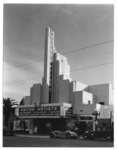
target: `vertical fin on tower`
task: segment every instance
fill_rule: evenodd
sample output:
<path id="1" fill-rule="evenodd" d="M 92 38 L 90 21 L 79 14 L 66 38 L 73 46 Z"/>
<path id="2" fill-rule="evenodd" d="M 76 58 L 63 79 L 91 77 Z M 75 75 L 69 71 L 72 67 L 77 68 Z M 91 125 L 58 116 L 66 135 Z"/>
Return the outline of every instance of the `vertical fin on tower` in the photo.
<path id="1" fill-rule="evenodd" d="M 53 55 L 56 51 L 54 44 L 54 31 L 51 29 L 53 28 L 47 27 L 45 33 L 45 45 L 44 60 L 44 75 L 42 83 L 42 94 L 43 92 L 42 97 L 42 103 L 48 103 L 49 101 L 49 93 L 50 77 L 50 70 L 51 64 L 49 63 L 51 63 L 53 59 Z"/>

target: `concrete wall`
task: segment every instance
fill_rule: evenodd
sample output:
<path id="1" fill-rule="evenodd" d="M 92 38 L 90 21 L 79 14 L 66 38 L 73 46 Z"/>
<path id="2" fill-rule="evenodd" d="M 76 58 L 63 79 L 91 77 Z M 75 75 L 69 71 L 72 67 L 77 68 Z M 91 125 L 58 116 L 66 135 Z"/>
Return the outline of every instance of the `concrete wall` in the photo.
<path id="1" fill-rule="evenodd" d="M 73 81 L 73 89 L 74 93 L 76 91 L 81 91 L 88 87 L 89 86 L 85 84 L 78 81 Z"/>
<path id="2" fill-rule="evenodd" d="M 42 93 L 41 103 L 49 103 L 49 88 L 48 84 L 42 84 L 42 91 L 41 95 Z"/>
<path id="3" fill-rule="evenodd" d="M 108 84 L 101 84 L 97 85 L 92 85 L 88 86 L 88 91 L 92 93 L 94 93 L 92 94 L 96 97 L 97 103 L 104 102 L 105 105 L 109 105 L 111 91 L 110 90 L 110 85 Z"/>
<path id="4" fill-rule="evenodd" d="M 98 119 L 99 118 L 110 118 L 110 112 L 111 110 L 109 106 L 99 105 L 101 104 L 96 104 L 96 109 L 99 113 Z"/>
<path id="5" fill-rule="evenodd" d="M 91 93 L 84 91 L 83 90 L 83 94 L 82 103 L 85 104 L 93 104 L 93 97 L 92 93 Z"/>
<path id="6" fill-rule="evenodd" d="M 73 88 L 73 82 L 70 82 L 69 85 L 69 103 L 73 104 L 74 97 Z"/>
<path id="7" fill-rule="evenodd" d="M 57 88 L 59 88 L 58 92 L 59 90 L 58 97 L 58 102 L 61 103 L 61 102 L 70 103 L 70 84 L 69 80 L 64 80 L 60 78 L 59 79 L 59 87 Z"/>
<path id="8" fill-rule="evenodd" d="M 59 74 L 57 75 L 63 75 L 63 79 L 67 80 L 65 79 L 67 79 L 71 80 L 70 75 L 70 67 L 67 61 L 67 58 L 64 56 L 58 53 L 56 53 L 56 60 L 58 60 L 59 64 Z"/>
<path id="9" fill-rule="evenodd" d="M 73 111 L 74 114 L 87 115 L 85 114 L 89 115 L 92 115 L 92 113 L 95 109 L 96 105 L 97 104 L 93 103 L 93 95 L 90 93 L 83 91 L 79 91 L 74 93 L 73 109 Z M 91 104 L 88 104 L 88 100 L 90 99 L 91 100 Z"/>
<path id="10" fill-rule="evenodd" d="M 30 96 L 25 96 L 23 101 L 24 105 L 30 105 L 31 104 L 31 100 Z"/>
<path id="11" fill-rule="evenodd" d="M 41 84 L 34 84 L 30 91 L 31 100 L 31 104 L 35 103 L 39 103 L 38 104 L 41 102 L 42 92 L 42 88 Z"/>
<path id="12" fill-rule="evenodd" d="M 74 98 L 73 103 L 73 107 L 77 107 L 75 108 L 80 107 L 78 106 L 82 104 L 82 99 L 83 95 L 82 97 L 82 91 L 77 91 L 79 92 L 74 92 Z"/>
<path id="13" fill-rule="evenodd" d="M 51 88 L 51 93 L 52 91 L 51 96 L 51 103 L 59 102 L 58 101 L 58 93 L 59 79 L 59 62 L 60 61 L 56 60 L 56 54 L 54 54 L 54 58 L 52 64 L 52 75 Z"/>
<path id="14" fill-rule="evenodd" d="M 85 91 L 78 91 L 80 92 L 75 92 L 74 95 L 73 111 L 74 114 L 85 115 L 92 115 L 93 112 L 96 111 L 100 114 L 98 117 L 99 118 L 110 118 L 111 107 L 109 106 L 98 104 L 96 104 L 93 100 L 93 96 L 92 94 Z M 90 99 L 91 100 L 91 104 L 88 104 L 88 100 Z"/>
<path id="15" fill-rule="evenodd" d="M 70 67 L 67 62 L 67 60 L 64 56 L 59 54 L 60 53 L 54 53 L 53 57 L 52 68 L 52 74 L 51 89 L 52 93 L 51 94 L 51 103 L 64 102 L 70 102 L 71 95 L 70 88 Z"/>
<path id="16" fill-rule="evenodd" d="M 74 114 L 85 115 L 92 115 L 93 111 L 94 113 L 95 107 L 97 105 L 93 104 L 89 104 L 83 105 L 83 104 L 79 106 L 78 105 L 78 109 L 74 109 L 73 113 L 74 111 Z"/>

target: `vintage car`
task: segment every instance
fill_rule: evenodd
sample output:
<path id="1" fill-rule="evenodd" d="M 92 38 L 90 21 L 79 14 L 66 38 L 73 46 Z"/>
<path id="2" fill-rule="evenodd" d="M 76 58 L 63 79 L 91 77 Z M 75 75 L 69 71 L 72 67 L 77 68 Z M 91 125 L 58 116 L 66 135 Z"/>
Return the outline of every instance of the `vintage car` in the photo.
<path id="1" fill-rule="evenodd" d="M 95 140 L 98 139 L 102 140 L 113 141 L 113 132 L 111 131 L 86 131 L 83 136 L 83 139 Z"/>
<path id="2" fill-rule="evenodd" d="M 14 132 L 15 131 L 11 130 L 5 126 L 3 126 L 3 136 L 13 136 L 14 134 Z"/>
<path id="3" fill-rule="evenodd" d="M 55 130 L 56 131 L 52 131 L 50 134 L 50 138 L 62 138 L 73 139 L 71 138 L 77 139 L 78 137 L 77 133 L 73 132 L 74 131 L 67 130 L 63 131 Z"/>

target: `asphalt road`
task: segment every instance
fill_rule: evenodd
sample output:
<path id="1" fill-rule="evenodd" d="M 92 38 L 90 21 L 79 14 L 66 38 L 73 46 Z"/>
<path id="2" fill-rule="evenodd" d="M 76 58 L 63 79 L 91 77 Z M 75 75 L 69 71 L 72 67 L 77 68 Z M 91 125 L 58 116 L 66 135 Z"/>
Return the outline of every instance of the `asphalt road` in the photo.
<path id="1" fill-rule="evenodd" d="M 113 147 L 113 142 L 101 141 L 92 141 L 86 140 L 70 139 L 52 139 L 48 138 L 32 137 L 18 137 L 12 136 L 14 137 L 8 136 L 4 136 L 3 139 L 3 147 Z"/>

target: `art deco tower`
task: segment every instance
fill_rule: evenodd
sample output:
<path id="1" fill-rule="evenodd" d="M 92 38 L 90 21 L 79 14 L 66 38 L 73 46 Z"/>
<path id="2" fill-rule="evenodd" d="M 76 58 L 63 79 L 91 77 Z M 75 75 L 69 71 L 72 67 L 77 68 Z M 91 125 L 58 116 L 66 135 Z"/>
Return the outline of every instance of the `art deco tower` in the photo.
<path id="1" fill-rule="evenodd" d="M 49 93 L 50 77 L 50 73 L 51 63 L 53 58 L 53 54 L 56 52 L 54 44 L 54 33 L 50 27 L 47 27 L 45 33 L 45 45 L 44 60 L 44 75 L 42 83 L 42 102 L 44 103 L 48 103 L 49 101 Z"/>
<path id="2" fill-rule="evenodd" d="M 45 44 L 44 61 L 44 75 L 42 83 L 42 103 L 57 103 L 63 99 L 66 99 L 69 101 L 69 96 L 66 98 L 67 93 L 69 94 L 69 81 L 71 81 L 70 74 L 70 67 L 67 61 L 67 58 L 64 56 L 58 53 L 55 48 L 54 41 L 54 31 L 49 27 L 46 28 L 45 37 Z M 63 88 L 67 89 L 67 92 L 64 93 L 60 90 Z"/>

